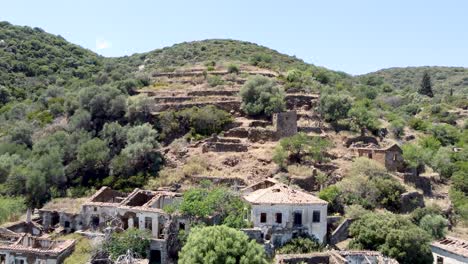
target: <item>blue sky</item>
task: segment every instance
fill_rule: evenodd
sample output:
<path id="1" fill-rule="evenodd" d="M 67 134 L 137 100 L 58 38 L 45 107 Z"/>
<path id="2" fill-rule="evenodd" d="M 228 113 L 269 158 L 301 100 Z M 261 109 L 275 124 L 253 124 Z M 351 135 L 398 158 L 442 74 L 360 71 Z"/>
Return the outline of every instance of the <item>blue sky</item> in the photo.
<path id="1" fill-rule="evenodd" d="M 251 41 L 303 59 L 307 62 L 333 69 L 355 74 L 365 73 L 388 67 L 433 65 L 454 66 L 468 66 L 468 1 L 445 0 L 441 1 L 405 0 L 380 1 L 376 0 L 308 1 L 241 0 L 231 1 L 176 1 L 170 0 L 162 1 L 86 0 L 76 1 L 56 0 L 26 1 L 2 1 L 0 8 L 0 20 L 5 20 L 14 24 L 40 27 L 51 33 L 61 35 L 68 40 L 106 56 L 119 56 L 148 51 L 181 42 L 211 38 L 227 38 Z"/>

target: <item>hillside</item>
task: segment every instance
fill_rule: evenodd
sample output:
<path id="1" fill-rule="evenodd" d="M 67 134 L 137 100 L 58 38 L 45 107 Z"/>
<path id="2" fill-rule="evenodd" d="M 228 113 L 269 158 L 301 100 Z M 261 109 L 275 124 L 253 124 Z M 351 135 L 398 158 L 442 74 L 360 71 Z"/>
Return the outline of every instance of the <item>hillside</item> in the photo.
<path id="1" fill-rule="evenodd" d="M 431 67 L 426 66 L 424 67 L 409 67 L 401 68 L 397 67 L 393 68 L 385 69 L 359 76 L 358 78 L 375 76 L 381 78 L 386 82 L 392 84 L 395 88 L 404 89 L 408 87 L 411 89 L 418 89 L 424 72 L 428 72 L 432 78 L 435 93 L 449 93 L 452 88 L 454 94 L 464 95 L 468 94 L 468 68 L 458 67 L 437 67 L 439 66 Z"/>
<path id="2" fill-rule="evenodd" d="M 14 89 L 15 93 L 18 97 L 24 97 L 41 88 L 44 88 L 50 85 L 69 85 L 73 82 L 89 78 L 98 71 L 102 69 L 102 57 L 91 51 L 70 43 L 60 36 L 56 36 L 48 33 L 39 28 L 35 28 L 16 26 L 12 25 L 7 22 L 0 22 L 0 85 Z"/>

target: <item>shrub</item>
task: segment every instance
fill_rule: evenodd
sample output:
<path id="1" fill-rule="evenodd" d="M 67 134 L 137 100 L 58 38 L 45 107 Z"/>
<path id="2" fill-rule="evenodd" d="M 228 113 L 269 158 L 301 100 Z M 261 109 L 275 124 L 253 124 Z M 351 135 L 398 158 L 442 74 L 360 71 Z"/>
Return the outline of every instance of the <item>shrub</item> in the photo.
<path id="1" fill-rule="evenodd" d="M 320 251 L 322 250 L 322 246 L 319 242 L 315 237 L 310 238 L 308 237 L 298 237 L 292 239 L 284 245 L 278 249 L 276 253 L 281 254 L 303 254 Z"/>
<path id="2" fill-rule="evenodd" d="M 220 76 L 216 75 L 208 75 L 207 80 L 209 86 L 212 87 L 214 87 L 225 84 L 224 83 L 224 81 Z"/>
<path id="3" fill-rule="evenodd" d="M 273 81 L 266 77 L 260 76 L 255 76 L 247 81 L 241 89 L 240 93 L 242 100 L 241 109 L 249 115 L 255 116 L 262 115 L 270 116 L 274 113 L 284 111 L 285 109 L 285 100 L 284 91 L 273 82 Z"/>
<path id="4" fill-rule="evenodd" d="M 0 225 L 4 223 L 5 222 L 17 221 L 19 218 L 26 210 L 25 200 L 23 198 L 15 197 L 1 197 L 0 195 Z"/>
<path id="5" fill-rule="evenodd" d="M 293 136 L 284 138 L 280 140 L 279 145 L 275 150 L 274 154 L 273 159 L 278 165 L 282 166 L 290 162 L 295 163 L 301 163 L 302 161 L 309 160 L 316 162 L 321 162 L 326 160 L 325 154 L 328 149 L 332 144 L 328 141 L 319 137 L 311 137 L 304 133 L 299 133 Z"/>
<path id="6" fill-rule="evenodd" d="M 436 215 L 428 214 L 430 215 L 425 215 L 420 221 L 419 226 L 435 239 L 439 239 L 444 238 L 447 232 L 447 228 L 448 222 L 445 218 L 440 215 Z"/>
<path id="7" fill-rule="evenodd" d="M 240 70 L 238 66 L 234 64 L 230 64 L 228 67 L 227 72 L 230 73 L 239 74 Z"/>
<path id="8" fill-rule="evenodd" d="M 73 239 L 76 241 L 75 248 L 72 254 L 67 257 L 64 261 L 63 263 L 66 264 L 82 264 L 84 260 L 85 261 L 86 261 L 90 260 L 93 252 L 93 246 L 91 245 L 91 241 L 87 238 L 81 235 L 75 233 L 62 237 L 59 238 L 62 239 Z"/>
<path id="9" fill-rule="evenodd" d="M 115 260 L 121 255 L 126 254 L 128 250 L 135 253 L 145 259 L 151 242 L 151 234 L 146 230 L 141 230 L 133 228 L 130 228 L 120 233 L 114 232 L 110 237 L 109 241 L 106 242 L 103 246 L 104 250 L 108 252 L 113 260 Z"/>
<path id="10" fill-rule="evenodd" d="M 183 124 L 189 123 L 189 127 L 194 129 L 197 134 L 205 135 L 210 135 L 214 133 L 218 133 L 222 130 L 225 125 L 232 122 L 232 116 L 228 113 L 215 107 L 215 106 L 210 105 L 201 108 L 195 107 L 188 109 L 183 110 L 177 113 L 181 120 Z"/>
<path id="11" fill-rule="evenodd" d="M 220 214 L 223 224 L 235 228 L 244 228 L 250 226 L 249 222 L 245 220 L 245 215 L 250 206 L 243 200 L 239 196 L 225 188 L 219 187 L 213 188 L 192 188 L 184 193 L 182 202 L 180 204 L 177 209 L 182 213 L 191 217 L 200 218 L 211 216 L 215 213 Z"/>
<path id="12" fill-rule="evenodd" d="M 453 145 L 458 141 L 459 137 L 459 133 L 457 129 L 453 126 L 446 124 L 441 124 L 439 125 L 434 125 L 430 130 L 433 136 L 441 142 L 443 146 Z"/>
<path id="13" fill-rule="evenodd" d="M 353 238 L 350 244 L 350 248 L 373 250 L 380 251 L 388 256 L 396 259 L 399 263 L 406 264 L 419 264 L 432 263 L 433 259 L 429 243 L 431 239 L 427 233 L 402 216 L 389 213 L 366 213 L 350 225 L 350 234 Z"/>
<path id="14" fill-rule="evenodd" d="M 322 96 L 321 95 L 320 100 L 319 111 L 324 119 L 329 122 L 335 122 L 339 120 L 347 117 L 348 112 L 351 108 L 352 101 L 350 97 L 345 95 L 337 94 L 326 94 Z"/>
<path id="15" fill-rule="evenodd" d="M 268 264 L 263 247 L 247 237 L 243 232 L 226 226 L 220 226 L 215 226 L 199 228 L 193 228 L 190 233 L 185 244 L 179 254 L 179 263 L 184 264 L 204 264 L 227 263 L 254 264 Z"/>

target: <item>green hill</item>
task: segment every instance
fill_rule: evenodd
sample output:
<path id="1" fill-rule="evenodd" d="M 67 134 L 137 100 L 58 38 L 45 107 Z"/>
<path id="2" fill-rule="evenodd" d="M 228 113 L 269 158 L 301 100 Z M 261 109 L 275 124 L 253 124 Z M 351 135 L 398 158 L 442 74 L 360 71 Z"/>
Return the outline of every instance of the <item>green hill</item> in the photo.
<path id="1" fill-rule="evenodd" d="M 449 93 L 452 88 L 454 94 L 464 95 L 468 94 L 468 68 L 458 67 L 437 67 L 439 66 L 431 67 L 426 66 L 424 67 L 417 67 L 395 68 L 384 69 L 371 73 L 360 76 L 358 78 L 374 77 L 383 78 L 384 81 L 392 84 L 395 88 L 402 89 L 408 88 L 411 89 L 418 89 L 423 75 L 427 71 L 431 77 L 435 93 Z"/>
<path id="2" fill-rule="evenodd" d="M 56 36 L 48 33 L 39 28 L 34 28 L 12 25 L 7 22 L 0 22 L 0 86 L 4 86 L 12 89 L 16 92 L 17 97 L 24 97 L 35 90 L 46 87 L 50 85 L 58 85 L 62 86 L 71 84 L 72 82 L 90 78 L 94 74 L 102 69 L 102 62 L 103 58 L 91 51 L 70 43 L 60 36 Z"/>

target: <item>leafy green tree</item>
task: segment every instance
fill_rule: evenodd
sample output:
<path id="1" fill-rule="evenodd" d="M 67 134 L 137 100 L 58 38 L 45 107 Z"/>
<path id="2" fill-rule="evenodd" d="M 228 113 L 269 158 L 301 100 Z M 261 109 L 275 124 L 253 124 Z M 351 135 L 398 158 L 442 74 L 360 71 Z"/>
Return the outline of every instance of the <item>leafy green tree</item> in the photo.
<path id="1" fill-rule="evenodd" d="M 326 94 L 320 97 L 319 111 L 324 119 L 326 121 L 335 123 L 342 119 L 347 118 L 349 110 L 351 109 L 352 101 L 350 97 L 346 95 L 336 94 Z"/>
<path id="2" fill-rule="evenodd" d="M 439 239 L 444 238 L 447 232 L 448 220 L 443 217 L 440 215 L 436 215 L 428 214 L 423 217 L 420 221 L 419 226 L 435 239 Z"/>
<path id="3" fill-rule="evenodd" d="M 299 163 L 306 160 L 311 160 L 315 162 L 321 162 L 326 160 L 325 154 L 328 149 L 331 145 L 329 141 L 320 137 L 311 137 L 304 133 L 299 133 L 293 136 L 284 138 L 280 140 L 279 145 L 275 150 L 273 159 L 278 165 L 285 164 L 290 162 Z M 287 156 L 287 160 L 280 160 L 285 158 Z M 287 155 L 284 155 L 286 151 Z"/>
<path id="4" fill-rule="evenodd" d="M 115 156 L 125 147 L 127 139 L 127 133 L 128 127 L 122 127 L 119 123 L 115 122 L 106 123 L 102 129 L 99 134 L 100 138 L 105 141 L 110 150 L 111 156 Z"/>
<path id="5" fill-rule="evenodd" d="M 322 246 L 319 242 L 315 237 L 310 238 L 306 237 L 298 237 L 292 239 L 284 245 L 277 250 L 276 253 L 281 254 L 303 254 L 320 251 L 322 250 Z"/>
<path id="6" fill-rule="evenodd" d="M 337 186 L 336 185 L 332 185 L 322 189 L 319 193 L 319 198 L 324 200 L 328 202 L 329 203 L 328 208 L 329 213 L 339 212 L 343 212 L 343 207 L 339 200 L 339 197 L 341 193 Z"/>
<path id="7" fill-rule="evenodd" d="M 99 170 L 105 168 L 109 159 L 109 150 L 106 143 L 102 140 L 98 138 L 93 138 L 95 139 L 90 140 L 83 144 L 78 148 L 77 157 L 77 161 L 88 171 L 94 171 Z"/>
<path id="8" fill-rule="evenodd" d="M 18 144 L 23 144 L 29 147 L 31 147 L 33 143 L 32 140 L 32 135 L 34 131 L 32 125 L 27 123 L 23 121 L 16 123 L 16 125 L 10 130 L 11 142 Z"/>
<path id="9" fill-rule="evenodd" d="M 430 236 L 424 231 L 402 216 L 389 213 L 369 213 L 362 216 L 354 222 L 350 227 L 350 234 L 353 238 L 350 244 L 351 248 L 374 250 L 380 251 L 386 255 L 394 258 L 402 264 L 418 263 L 432 263 L 432 254 L 430 248 Z"/>
<path id="10" fill-rule="evenodd" d="M 92 129 L 92 125 L 91 114 L 87 111 L 82 109 L 78 109 L 70 118 L 68 126 L 70 131 L 74 131 L 82 129 L 88 131 Z"/>
<path id="11" fill-rule="evenodd" d="M 442 147 L 438 149 L 438 150 L 432 158 L 430 165 L 434 170 L 438 172 L 443 179 L 449 179 L 456 170 L 456 167 L 453 161 L 452 154 L 452 150 L 448 147 Z"/>
<path id="12" fill-rule="evenodd" d="M 205 188 L 194 188 L 185 192 L 181 203 L 178 207 L 181 213 L 197 218 L 201 218 L 211 216 L 216 213 L 219 213 L 224 224 L 234 228 L 243 228 L 248 227 L 249 223 L 245 220 L 246 214 L 249 210 L 250 206 L 238 196 L 225 188 L 216 187 L 211 189 Z"/>
<path id="13" fill-rule="evenodd" d="M 427 160 L 427 157 L 425 157 L 425 153 L 423 148 L 416 144 L 406 144 L 402 146 L 403 153 L 403 157 L 410 167 L 416 171 L 414 172 L 418 172 L 418 168 L 423 165 L 424 165 L 426 160 Z"/>
<path id="14" fill-rule="evenodd" d="M 202 108 L 195 107 L 178 112 L 177 114 L 183 125 L 184 124 L 188 124 L 190 129 L 192 129 L 198 134 L 207 136 L 212 134 L 221 132 L 224 126 L 232 122 L 233 121 L 232 117 L 229 113 L 214 106 L 210 105 L 211 106 L 200 107 Z M 180 130 L 180 127 L 176 128 Z"/>
<path id="15" fill-rule="evenodd" d="M 438 140 L 441 142 L 442 146 L 447 146 L 456 144 L 459 139 L 460 135 L 460 134 L 457 128 L 453 126 L 446 124 L 440 124 L 438 125 L 434 125 L 430 130 L 431 134 Z"/>
<path id="16" fill-rule="evenodd" d="M 113 260 L 115 260 L 121 255 L 127 254 L 128 249 L 133 253 L 135 253 L 143 258 L 147 258 L 147 253 L 149 249 L 151 241 L 151 234 L 146 230 L 141 230 L 133 228 L 130 228 L 120 233 L 116 232 L 112 233 L 109 240 L 105 242 L 103 246 L 104 250 L 108 252 Z"/>
<path id="17" fill-rule="evenodd" d="M 127 104 L 126 117 L 129 122 L 135 124 L 149 122 L 151 121 L 151 109 L 154 104 L 154 100 L 145 94 L 141 94 L 136 96 L 130 97 L 127 100 Z"/>
<path id="18" fill-rule="evenodd" d="M 210 226 L 212 227 L 193 228 L 190 233 L 186 242 L 179 255 L 179 263 L 184 264 L 205 264 L 226 263 L 253 264 L 268 263 L 262 246 L 251 240 L 242 232 L 226 226 Z"/>
<path id="19" fill-rule="evenodd" d="M 424 264 L 433 262 L 432 252 L 429 244 L 430 238 L 424 231 L 416 227 L 405 229 L 394 229 L 389 232 L 386 237 L 386 242 L 378 249 L 384 254 L 396 259 L 399 263 L 406 264 Z"/>
<path id="20" fill-rule="evenodd" d="M 464 168 L 454 173 L 451 178 L 453 188 L 454 188 L 461 191 L 465 193 L 468 193 L 468 170 L 465 169 L 467 168 Z"/>
<path id="21" fill-rule="evenodd" d="M 420 87 L 418 91 L 421 94 L 431 97 L 435 96 L 433 94 L 432 87 L 431 78 L 428 72 L 425 72 L 421 81 Z"/>
<path id="22" fill-rule="evenodd" d="M 397 119 L 393 121 L 392 121 L 390 125 L 390 130 L 392 131 L 396 138 L 401 138 L 404 134 L 404 130 L 405 124 L 403 120 L 401 119 Z"/>
<path id="23" fill-rule="evenodd" d="M 366 129 L 373 131 L 373 130 L 377 130 L 380 124 L 374 110 L 366 103 L 361 102 L 359 103 L 355 103 L 353 107 L 349 110 L 348 115 L 351 120 L 351 127 L 355 130 L 360 132 L 363 137 Z"/>
<path id="24" fill-rule="evenodd" d="M 17 154 L 13 154 L 5 153 L 7 154 L 0 155 L 0 184 L 4 183 L 7 179 L 11 171 L 14 167 L 19 166 L 22 162 L 21 156 Z"/>
<path id="25" fill-rule="evenodd" d="M 422 207 L 420 208 L 416 208 L 412 213 L 411 211 L 410 220 L 417 225 L 419 225 L 422 218 L 427 215 L 442 215 L 442 209 L 438 206 L 431 205 L 429 206 Z"/>
<path id="26" fill-rule="evenodd" d="M 285 100 L 284 91 L 278 86 L 270 79 L 266 77 L 260 76 L 255 76 L 247 81 L 241 89 L 240 93 L 242 100 L 241 109 L 249 115 L 255 116 L 262 115 L 270 116 L 274 113 L 284 111 L 285 109 Z"/>
<path id="27" fill-rule="evenodd" d="M 352 165 L 349 175 L 339 182 L 336 185 L 340 193 L 339 202 L 343 205 L 347 205 L 358 204 L 367 209 L 381 208 L 385 208 L 392 211 L 396 211 L 399 209 L 400 201 L 400 195 L 405 192 L 405 188 L 397 181 L 391 177 L 385 169 L 375 161 L 363 158 L 358 158 Z"/>

